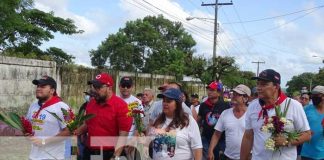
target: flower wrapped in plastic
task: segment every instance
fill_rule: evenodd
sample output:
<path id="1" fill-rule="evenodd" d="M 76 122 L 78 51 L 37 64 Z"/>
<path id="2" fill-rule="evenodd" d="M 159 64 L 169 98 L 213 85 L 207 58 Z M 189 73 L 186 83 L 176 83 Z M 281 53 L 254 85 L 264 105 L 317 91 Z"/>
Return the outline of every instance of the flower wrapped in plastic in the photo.
<path id="1" fill-rule="evenodd" d="M 10 112 L 7 114 L 0 112 L 0 121 L 4 122 L 6 124 L 11 127 L 21 131 L 24 134 L 34 135 L 34 133 L 32 129 L 32 125 L 30 121 L 23 116 L 19 116 L 18 114 L 11 112 Z"/>
<path id="2" fill-rule="evenodd" d="M 65 124 L 68 129 L 69 129 L 70 133 L 74 133 L 72 132 L 74 131 L 84 123 L 84 121 L 88 120 L 94 117 L 96 115 L 90 114 L 84 115 L 85 110 L 81 110 L 80 113 L 80 114 L 75 115 L 71 109 L 67 110 L 63 108 L 61 108 L 61 110 L 63 114 L 63 119 L 60 118 L 56 113 L 50 112 L 48 110 L 48 112 L 61 122 Z"/>

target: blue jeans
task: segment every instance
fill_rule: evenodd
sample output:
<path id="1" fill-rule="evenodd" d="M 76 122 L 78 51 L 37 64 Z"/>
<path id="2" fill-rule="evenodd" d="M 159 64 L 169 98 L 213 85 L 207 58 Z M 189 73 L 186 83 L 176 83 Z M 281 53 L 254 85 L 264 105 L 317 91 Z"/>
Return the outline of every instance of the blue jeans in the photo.
<path id="1" fill-rule="evenodd" d="M 225 141 L 219 141 L 219 142 L 216 146 L 214 150 L 214 155 L 215 159 L 213 160 L 219 160 L 219 153 L 220 151 L 224 152 L 225 148 Z M 203 159 L 206 160 L 208 156 L 208 152 L 210 140 L 209 140 L 206 138 L 202 136 L 201 139 L 202 137 L 203 153 Z"/>

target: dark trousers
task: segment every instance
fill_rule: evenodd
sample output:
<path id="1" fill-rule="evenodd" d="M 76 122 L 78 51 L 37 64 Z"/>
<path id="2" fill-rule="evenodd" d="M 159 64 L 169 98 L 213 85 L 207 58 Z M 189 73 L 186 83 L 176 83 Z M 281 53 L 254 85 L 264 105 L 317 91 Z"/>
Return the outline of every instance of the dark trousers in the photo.
<path id="1" fill-rule="evenodd" d="M 225 141 L 219 141 L 219 142 L 216 146 L 214 150 L 214 155 L 215 159 L 213 160 L 221 160 L 220 157 L 220 152 L 224 153 L 225 147 Z M 208 154 L 209 144 L 211 140 L 206 138 L 202 136 L 201 139 L 202 137 L 203 153 L 203 159 L 207 159 Z"/>
<path id="2" fill-rule="evenodd" d="M 109 160 L 113 157 L 114 153 L 114 150 L 103 150 L 101 153 L 101 150 L 97 149 L 99 150 L 92 150 L 87 147 L 84 149 L 83 156 L 83 160 L 91 160 L 91 155 L 100 155 L 100 153 L 103 158 L 103 160 Z"/>

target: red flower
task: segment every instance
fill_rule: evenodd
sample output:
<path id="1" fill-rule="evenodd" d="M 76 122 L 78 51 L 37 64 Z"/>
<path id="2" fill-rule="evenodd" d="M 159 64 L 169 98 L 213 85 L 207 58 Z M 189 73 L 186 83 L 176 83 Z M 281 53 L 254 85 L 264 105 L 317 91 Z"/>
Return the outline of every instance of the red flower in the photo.
<path id="1" fill-rule="evenodd" d="M 144 114 L 144 112 L 140 110 L 136 109 L 135 109 L 131 112 L 134 114 Z"/>
<path id="2" fill-rule="evenodd" d="M 75 116 L 72 110 L 70 109 L 68 110 L 70 119 L 73 120 L 75 119 Z"/>
<path id="3" fill-rule="evenodd" d="M 70 108 L 67 112 L 63 113 L 64 119 L 65 122 L 69 122 L 75 119 L 75 116 L 72 110 Z"/>
<path id="4" fill-rule="evenodd" d="M 28 133 L 32 135 L 33 135 L 32 126 L 31 122 L 24 117 L 22 115 L 21 120 L 21 122 L 23 127 L 23 131 L 24 133 Z"/>

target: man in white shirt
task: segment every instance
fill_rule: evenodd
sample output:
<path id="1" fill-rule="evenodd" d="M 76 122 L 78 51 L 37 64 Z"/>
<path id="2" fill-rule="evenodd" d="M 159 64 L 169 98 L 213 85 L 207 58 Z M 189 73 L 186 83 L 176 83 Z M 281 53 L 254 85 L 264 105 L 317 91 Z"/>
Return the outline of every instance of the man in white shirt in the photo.
<path id="1" fill-rule="evenodd" d="M 144 107 L 144 115 L 145 113 L 144 119 L 144 123 L 145 129 L 148 129 L 149 123 L 149 118 L 153 110 L 154 96 L 155 94 L 153 90 L 149 88 L 145 88 L 143 92 L 142 102 Z"/>
<path id="2" fill-rule="evenodd" d="M 138 102 L 139 106 L 138 104 L 137 109 L 144 111 L 141 100 L 132 95 L 133 85 L 133 81 L 131 77 L 125 76 L 126 77 L 122 77 L 119 84 L 120 96 L 128 105 L 134 102 Z M 130 143 L 129 142 L 129 146 L 125 147 L 126 155 L 128 159 L 134 159 L 135 154 L 135 150 L 133 146 L 132 141 L 131 139 L 138 134 L 136 130 L 136 127 L 134 119 L 130 130 L 129 133 L 128 139 Z M 144 116 L 145 115 L 141 115 L 142 117 L 143 118 Z M 143 121 L 143 119 L 141 120 Z"/>
<path id="3" fill-rule="evenodd" d="M 272 159 L 285 160 L 296 160 L 297 154 L 296 146 L 305 142 L 309 140 L 311 136 L 310 128 L 303 108 L 300 103 L 293 99 L 289 98 L 281 91 L 280 86 L 280 74 L 272 69 L 268 69 L 261 72 L 258 77 L 251 78 L 257 80 L 257 90 L 259 99 L 252 101 L 248 107 L 246 115 L 246 129 L 242 140 L 240 158 L 242 160 L 248 160 L 253 146 L 252 156 L 252 160 L 268 160 Z M 274 140 L 274 145 L 280 149 L 276 151 L 268 150 L 265 147 L 265 142 L 272 134 L 261 131 L 262 126 L 267 118 L 275 115 L 275 106 L 280 106 L 282 113 L 285 107 L 289 107 L 286 116 L 286 120 L 293 122 L 289 124 L 285 124 L 285 128 L 290 131 L 294 131 L 301 132 L 297 140 L 293 140 L 289 142 L 287 138 L 283 136 L 277 136 Z"/>
<path id="4" fill-rule="evenodd" d="M 221 136 L 222 132 L 225 132 L 225 137 L 226 145 L 224 155 L 227 159 L 236 160 L 240 160 L 240 152 L 241 144 L 243 136 L 245 129 L 245 113 L 247 109 L 247 103 L 251 94 L 251 90 L 246 85 L 240 84 L 233 89 L 233 96 L 231 100 L 232 108 L 227 109 L 222 112 L 219 119 L 214 128 L 215 130 L 211 140 L 208 152 L 208 159 L 214 160 L 214 149 L 218 142 Z"/>
<path id="5" fill-rule="evenodd" d="M 26 117 L 32 122 L 33 132 L 34 130 L 34 135 L 29 135 L 32 143 L 31 153 L 30 154 L 29 159 L 33 160 L 50 159 L 57 159 L 61 160 L 65 158 L 66 144 L 64 136 L 69 136 L 70 133 L 65 124 L 61 122 L 48 112 L 54 113 L 58 116 L 64 121 L 64 117 L 61 108 L 68 110 L 70 109 L 68 105 L 61 101 L 56 92 L 57 85 L 55 80 L 51 77 L 47 76 L 43 76 L 40 80 L 33 80 L 32 83 L 37 86 L 36 91 L 36 97 L 38 101 L 32 104 L 29 109 Z"/>

